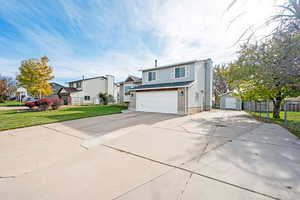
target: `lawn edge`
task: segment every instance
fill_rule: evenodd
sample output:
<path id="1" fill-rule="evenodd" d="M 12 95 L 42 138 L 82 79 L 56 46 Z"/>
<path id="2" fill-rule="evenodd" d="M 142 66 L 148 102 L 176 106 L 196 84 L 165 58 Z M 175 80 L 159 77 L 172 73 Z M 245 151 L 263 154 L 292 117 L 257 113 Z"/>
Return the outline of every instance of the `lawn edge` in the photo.
<path id="1" fill-rule="evenodd" d="M 76 120 L 88 118 L 96 117 L 108 115 L 120 114 L 122 113 L 122 109 L 120 112 L 112 113 L 102 114 L 93 116 L 83 117 L 78 118 L 74 119 L 67 119 L 54 122 L 46 123 L 42 123 L 31 125 L 26 125 L 18 127 L 3 129 L 0 128 L 0 134 L 5 131 L 17 129 L 29 127 L 39 126 L 43 125 L 50 124 L 58 123 L 68 121 Z"/>
<path id="2" fill-rule="evenodd" d="M 246 112 L 256 119 L 256 120 L 266 123 L 271 123 L 276 124 L 282 127 L 287 129 L 288 131 L 294 135 L 299 139 L 300 139 L 300 130 L 298 130 L 290 126 L 281 119 L 268 119 L 264 117 L 260 117 L 251 112 L 245 111 Z"/>

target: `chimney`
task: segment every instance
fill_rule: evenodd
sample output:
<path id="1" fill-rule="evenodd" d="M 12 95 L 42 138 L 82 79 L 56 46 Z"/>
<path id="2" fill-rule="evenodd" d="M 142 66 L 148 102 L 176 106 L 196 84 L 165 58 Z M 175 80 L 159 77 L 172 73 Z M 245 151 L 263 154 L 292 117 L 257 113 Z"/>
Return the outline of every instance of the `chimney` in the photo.
<path id="1" fill-rule="evenodd" d="M 157 60 L 155 58 L 155 67 L 157 67 Z"/>

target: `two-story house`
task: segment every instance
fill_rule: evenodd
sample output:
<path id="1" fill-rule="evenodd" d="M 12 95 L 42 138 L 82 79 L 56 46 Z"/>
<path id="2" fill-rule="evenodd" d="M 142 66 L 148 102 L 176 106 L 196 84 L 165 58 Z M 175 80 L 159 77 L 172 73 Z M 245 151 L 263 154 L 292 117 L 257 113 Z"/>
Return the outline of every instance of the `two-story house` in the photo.
<path id="1" fill-rule="evenodd" d="M 73 88 L 77 90 L 74 90 L 70 93 L 72 105 L 96 104 L 100 103 L 99 94 L 100 93 L 106 93 L 113 96 L 115 95 L 114 89 L 115 90 L 114 76 L 110 75 L 105 75 L 107 76 L 100 76 L 86 79 L 84 78 L 80 80 L 72 81 L 68 83 L 70 88 Z"/>
<path id="2" fill-rule="evenodd" d="M 137 111 L 166 113 L 183 114 L 191 114 L 202 111 L 211 109 L 212 103 L 212 62 L 210 58 L 205 60 L 197 60 L 186 62 L 144 69 L 142 70 L 142 85 L 132 88 L 130 94 L 131 94 L 130 99 L 129 109 Z"/>
<path id="3" fill-rule="evenodd" d="M 123 103 L 129 103 L 130 99 L 130 95 L 129 91 L 133 88 L 142 84 L 142 78 L 137 77 L 135 76 L 129 75 L 126 79 L 125 81 L 119 83 L 120 87 L 120 102 Z"/>

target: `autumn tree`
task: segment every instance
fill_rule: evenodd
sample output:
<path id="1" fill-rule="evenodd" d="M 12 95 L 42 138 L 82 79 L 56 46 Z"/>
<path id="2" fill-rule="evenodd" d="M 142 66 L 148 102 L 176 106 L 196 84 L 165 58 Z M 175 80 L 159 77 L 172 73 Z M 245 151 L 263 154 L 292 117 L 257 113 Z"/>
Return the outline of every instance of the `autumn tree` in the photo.
<path id="1" fill-rule="evenodd" d="M 0 99 L 1 99 L 0 101 L 4 101 L 7 97 L 13 95 L 15 92 L 17 88 L 16 89 L 16 84 L 15 80 L 11 77 L 7 76 L 4 76 L 0 75 Z"/>
<path id="2" fill-rule="evenodd" d="M 49 59 L 45 56 L 40 59 L 30 58 L 32 59 L 25 60 L 21 62 L 21 66 L 19 69 L 19 74 L 17 77 L 17 79 L 20 85 L 27 89 L 27 90 L 31 95 L 40 97 L 43 96 L 47 96 L 51 94 L 52 90 L 50 84 L 47 82 L 55 77 L 51 74 L 53 73 L 53 68 L 48 65 Z"/>
<path id="3" fill-rule="evenodd" d="M 272 101 L 274 106 L 273 113 L 273 118 L 280 118 L 280 106 L 283 100 L 287 97 L 296 96 L 300 94 L 300 33 L 290 33 L 286 32 L 275 35 L 271 38 L 262 42 L 254 44 L 246 44 L 242 46 L 239 52 L 239 59 L 229 67 L 229 82 L 232 87 L 236 88 L 241 97 L 245 100 L 251 100 L 268 99 Z"/>
<path id="4" fill-rule="evenodd" d="M 228 71 L 228 68 L 224 64 L 222 65 L 216 65 L 213 70 L 213 91 L 215 98 L 216 103 L 219 103 L 220 101 L 220 95 L 224 94 L 225 93 L 230 91 L 231 89 L 228 84 L 228 79 L 226 75 Z"/>

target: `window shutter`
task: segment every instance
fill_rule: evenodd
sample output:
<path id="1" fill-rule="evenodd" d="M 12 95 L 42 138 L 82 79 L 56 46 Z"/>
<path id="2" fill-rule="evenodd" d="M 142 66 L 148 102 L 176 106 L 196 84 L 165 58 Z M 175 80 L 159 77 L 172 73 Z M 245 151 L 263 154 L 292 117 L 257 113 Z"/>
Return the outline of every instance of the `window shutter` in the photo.
<path id="1" fill-rule="evenodd" d="M 156 80 L 159 80 L 159 71 L 156 71 Z"/>
<path id="2" fill-rule="evenodd" d="M 146 82 L 148 81 L 148 72 L 144 72 L 143 74 L 144 78 L 143 76 L 144 82 Z"/>
<path id="3" fill-rule="evenodd" d="M 171 79 L 175 79 L 175 68 L 172 68 L 171 71 Z"/>
<path id="4" fill-rule="evenodd" d="M 185 68 L 186 73 L 186 77 L 189 77 L 190 75 L 190 68 L 191 67 L 187 66 Z"/>

